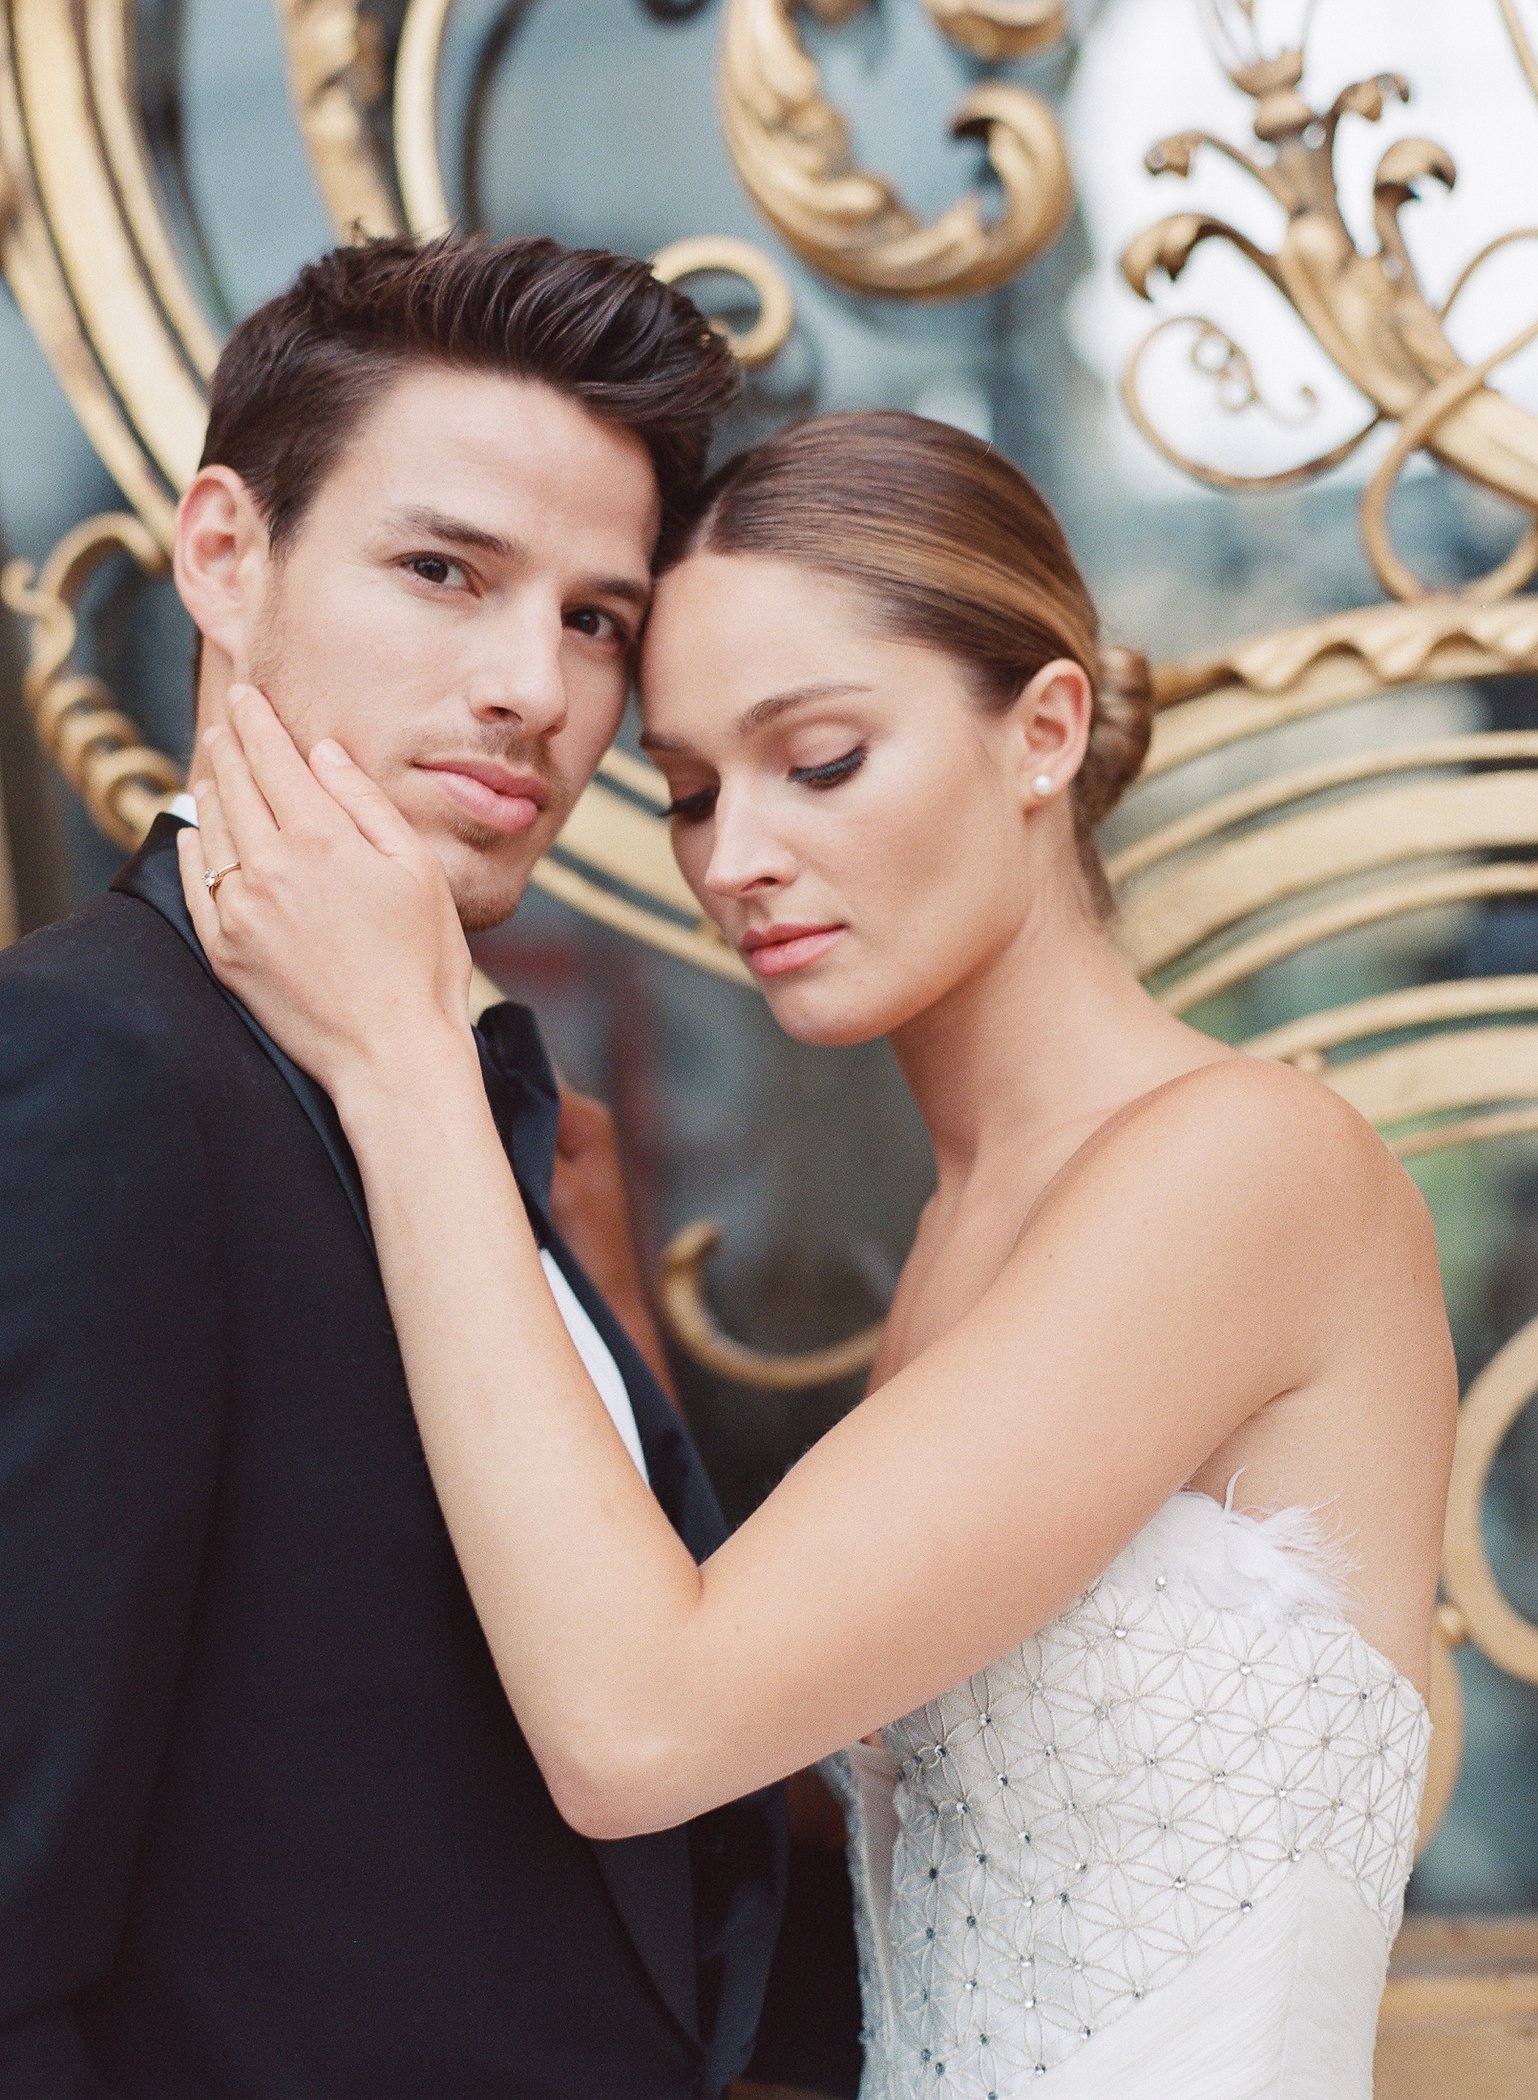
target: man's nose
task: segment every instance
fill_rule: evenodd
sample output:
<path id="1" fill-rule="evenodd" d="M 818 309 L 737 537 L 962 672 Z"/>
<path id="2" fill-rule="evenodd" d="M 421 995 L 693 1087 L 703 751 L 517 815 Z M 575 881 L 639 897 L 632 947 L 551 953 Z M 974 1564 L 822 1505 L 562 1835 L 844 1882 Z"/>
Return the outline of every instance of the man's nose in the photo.
<path id="1" fill-rule="evenodd" d="M 747 795 L 733 796 L 723 789 L 718 795 L 715 811 L 712 846 L 704 877 L 704 887 L 713 894 L 724 897 L 740 896 L 789 884 L 797 871 L 793 854 Z"/>
<path id="2" fill-rule="evenodd" d="M 471 674 L 464 691 L 472 712 L 479 722 L 514 726 L 531 738 L 552 736 L 564 726 L 568 712 L 563 660 L 564 629 L 559 614 L 530 608 L 508 623 L 497 641 L 496 651 Z"/>

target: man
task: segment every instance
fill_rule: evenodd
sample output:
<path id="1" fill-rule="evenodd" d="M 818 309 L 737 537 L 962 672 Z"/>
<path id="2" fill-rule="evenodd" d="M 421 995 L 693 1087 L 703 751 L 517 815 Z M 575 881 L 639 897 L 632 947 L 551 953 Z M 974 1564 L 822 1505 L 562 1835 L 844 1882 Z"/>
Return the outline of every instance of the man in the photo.
<path id="1" fill-rule="evenodd" d="M 594 1845 L 561 1823 L 502 1695 L 429 1488 L 352 1161 L 330 1103 L 215 983 L 184 913 L 169 815 L 105 896 L 0 959 L 0 2096 L 44 2100 L 536 2100 L 672 2100 L 717 2093 L 747 2058 L 773 1941 L 783 1853 L 777 1801 L 763 1797 L 645 1840 Z M 332 253 L 236 330 L 215 377 L 204 463 L 179 512 L 176 585 L 200 632 L 198 729 L 219 722 L 233 681 L 260 683 L 301 744 L 337 735 L 441 856 L 467 929 L 505 918 L 617 728 L 654 554 L 700 476 L 711 418 L 731 397 L 732 363 L 693 307 L 634 263 L 541 241 L 428 246 L 392 241 Z M 548 1221 L 556 1092 L 529 1017 L 503 1006 L 484 1025 L 486 1081 L 573 1332 L 652 1487 L 697 1556 L 724 1530 L 693 1450 L 643 1361 Z"/>

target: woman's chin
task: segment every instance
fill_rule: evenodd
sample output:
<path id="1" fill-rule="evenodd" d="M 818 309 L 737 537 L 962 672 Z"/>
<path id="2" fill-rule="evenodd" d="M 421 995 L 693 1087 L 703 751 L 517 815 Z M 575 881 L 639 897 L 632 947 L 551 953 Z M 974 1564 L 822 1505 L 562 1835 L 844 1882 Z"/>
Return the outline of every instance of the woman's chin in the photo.
<path id="1" fill-rule="evenodd" d="M 830 988 L 811 985 L 793 986 L 786 984 L 765 993 L 766 1002 L 777 1025 L 794 1040 L 818 1047 L 849 1047 L 875 1040 L 889 1031 L 885 1014 L 873 1014 L 866 1004 L 835 993 Z"/>

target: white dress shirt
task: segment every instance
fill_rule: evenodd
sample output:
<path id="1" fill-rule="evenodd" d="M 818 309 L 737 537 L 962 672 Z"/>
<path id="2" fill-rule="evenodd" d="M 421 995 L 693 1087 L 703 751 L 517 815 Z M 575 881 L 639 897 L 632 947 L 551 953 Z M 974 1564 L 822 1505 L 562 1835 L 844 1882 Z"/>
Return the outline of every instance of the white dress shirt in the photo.
<path id="1" fill-rule="evenodd" d="M 541 1250 L 541 1262 L 555 1302 L 572 1340 L 626 1448 L 644 1479 L 648 1477 L 644 1454 L 628 1390 L 618 1364 L 550 1250 Z M 189 793 L 178 794 L 168 805 L 168 813 L 191 825 L 197 826 L 197 803 Z"/>

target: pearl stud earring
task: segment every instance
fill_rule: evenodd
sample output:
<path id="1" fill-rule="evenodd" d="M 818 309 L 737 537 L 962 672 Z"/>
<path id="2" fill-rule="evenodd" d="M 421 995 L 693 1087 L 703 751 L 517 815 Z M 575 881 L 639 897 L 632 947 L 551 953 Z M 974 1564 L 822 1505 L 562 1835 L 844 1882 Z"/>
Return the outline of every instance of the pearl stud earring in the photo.
<path id="1" fill-rule="evenodd" d="M 1034 791 L 1038 796 L 1045 796 L 1050 793 L 1054 785 L 1053 778 L 1049 773 L 1042 772 L 1034 776 L 1031 784 Z"/>

